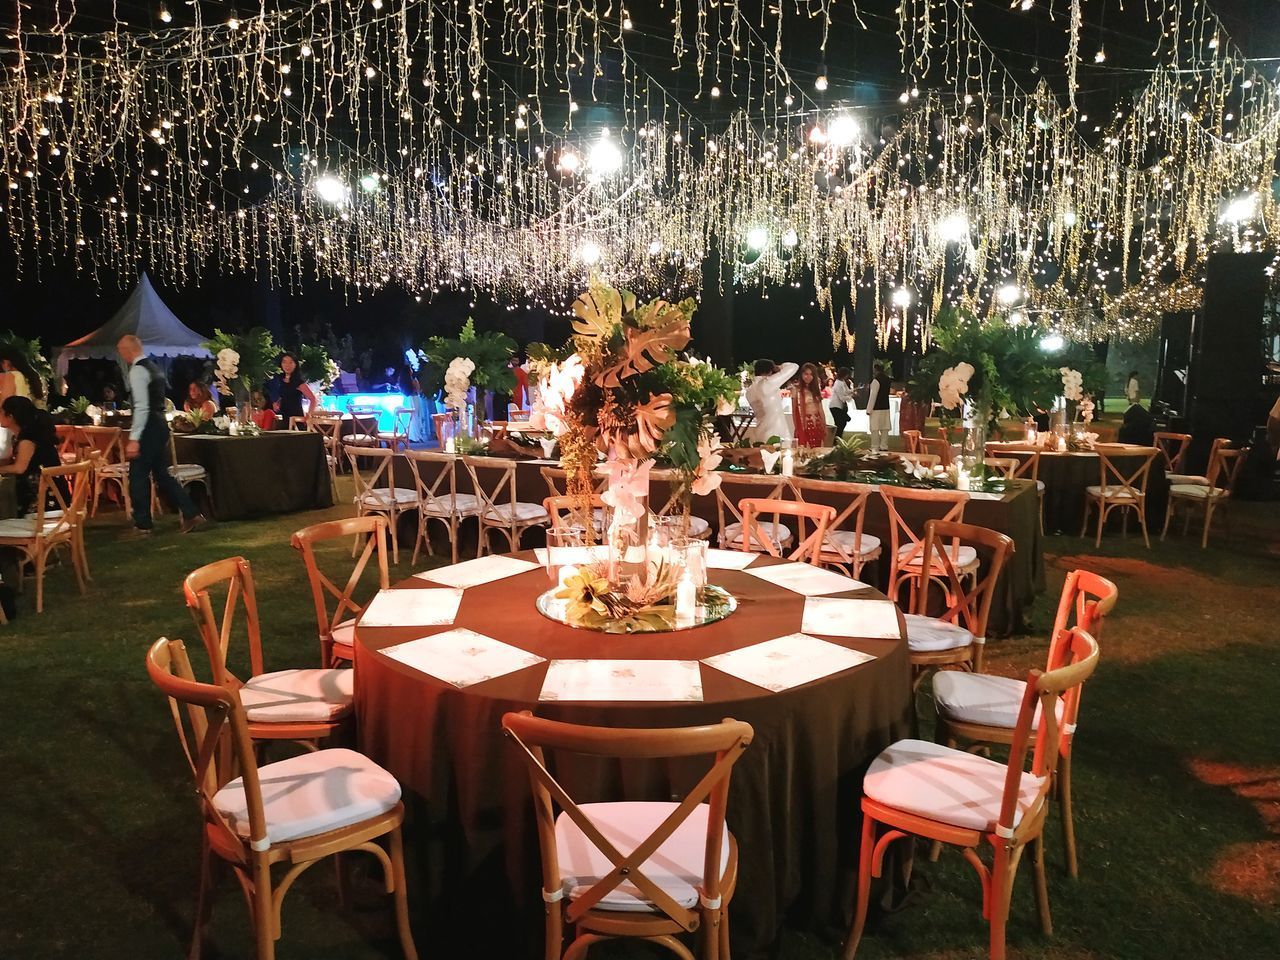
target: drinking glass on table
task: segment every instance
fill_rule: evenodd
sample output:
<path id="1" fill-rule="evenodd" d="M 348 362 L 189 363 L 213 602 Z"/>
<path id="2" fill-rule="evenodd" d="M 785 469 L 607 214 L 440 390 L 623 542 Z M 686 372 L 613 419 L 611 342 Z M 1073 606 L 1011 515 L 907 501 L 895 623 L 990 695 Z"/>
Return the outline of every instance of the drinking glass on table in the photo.
<path id="1" fill-rule="evenodd" d="M 708 541 L 688 536 L 679 536 L 672 539 L 670 547 L 674 562 L 678 563 L 682 568 L 680 576 L 689 578 L 700 593 L 706 587 L 708 580 Z"/>
<path id="2" fill-rule="evenodd" d="M 568 576 L 572 576 L 586 557 L 587 531 L 583 526 L 573 525 L 565 525 L 557 528 L 549 528 L 546 532 L 546 567 L 549 578 L 553 587 L 557 586 Z"/>

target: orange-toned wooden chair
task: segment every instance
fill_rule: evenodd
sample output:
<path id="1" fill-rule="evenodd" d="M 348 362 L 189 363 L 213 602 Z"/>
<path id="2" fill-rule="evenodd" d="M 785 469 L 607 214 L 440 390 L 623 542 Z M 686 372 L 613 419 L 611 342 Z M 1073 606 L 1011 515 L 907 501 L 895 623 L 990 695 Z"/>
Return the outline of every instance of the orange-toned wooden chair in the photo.
<path id="1" fill-rule="evenodd" d="M 740 548 L 745 552 L 762 552 L 775 557 L 782 557 L 780 546 L 769 533 L 783 527 L 782 516 L 795 518 L 798 528 L 795 539 L 798 543 L 786 559 L 822 566 L 822 552 L 829 527 L 836 517 L 835 507 L 808 502 L 753 498 L 740 500 L 739 506 L 743 520 L 743 535 Z M 767 529 L 760 521 L 760 515 L 772 517 Z M 813 532 L 805 533 L 809 523 L 813 523 Z"/>
<path id="2" fill-rule="evenodd" d="M 1025 691 L 1024 680 L 985 674 L 948 671 L 934 676 L 933 691 L 937 715 L 935 740 L 952 748 L 959 744 L 1010 744 L 1015 731 L 1019 706 Z M 1063 654 L 1056 646 L 1064 643 L 1073 624 L 1099 640 L 1104 620 L 1114 607 L 1118 594 L 1115 583 L 1088 571 L 1074 570 L 1067 574 L 1051 635 L 1046 670 L 1053 670 Z M 1072 713 L 1063 713 L 1061 741 L 1055 775 L 1066 863 L 1071 877 L 1079 876 L 1074 828 L 1071 773 L 1071 753 L 1077 725 L 1080 700 L 1078 696 L 1072 704 Z M 1038 722 L 1032 722 L 1034 738 Z"/>
<path id="3" fill-rule="evenodd" d="M 900 459 L 910 464 L 932 468 L 941 463 L 941 458 L 933 454 L 914 452 L 916 453 L 902 453 L 896 454 Z"/>
<path id="4" fill-rule="evenodd" d="M 315 606 L 322 665 L 329 667 L 354 661 L 353 641 L 355 624 L 367 604 L 353 599 L 370 559 L 376 555 L 378 572 L 378 590 L 389 589 L 389 578 L 386 543 L 386 521 L 382 516 L 370 515 L 320 523 L 298 530 L 292 536 L 290 545 L 301 554 L 307 574 Z M 365 537 L 365 548 L 351 570 L 344 586 L 340 587 L 321 570 L 316 554 L 316 545 L 347 537 Z M 330 596 L 337 601 L 332 614 L 327 610 Z"/>
<path id="5" fill-rule="evenodd" d="M 291 740 L 310 750 L 317 750 L 317 741 L 328 737 L 353 713 L 353 670 L 333 668 L 299 669 L 265 672 L 254 582 L 249 562 L 242 557 L 231 557 L 195 569 L 184 581 L 184 598 L 205 645 L 215 682 L 237 692 L 245 707 L 250 736 L 259 741 Z M 242 682 L 228 666 L 228 655 L 237 611 L 242 608 L 249 658 L 249 678 Z M 215 612 L 210 592 L 226 590 L 220 619 Z"/>
<path id="6" fill-rule="evenodd" d="M 1180 471 L 1186 451 L 1193 438 L 1191 434 L 1159 431 L 1153 434 L 1153 444 L 1160 452 L 1164 460 L 1167 473 L 1176 474 Z"/>
<path id="7" fill-rule="evenodd" d="M 401 407 L 393 410 L 392 430 L 386 431 L 379 429 L 374 432 L 379 443 L 387 445 L 394 451 L 408 448 L 410 442 L 409 437 L 410 427 L 414 411 L 412 407 Z"/>
<path id="8" fill-rule="evenodd" d="M 398 485 L 394 466 L 397 455 L 392 448 L 344 443 L 344 448 L 351 467 L 358 516 L 380 514 L 386 517 L 391 538 L 393 563 L 399 565 L 397 522 L 400 515 L 417 509 L 419 504 L 418 488 Z M 358 545 L 353 545 L 353 556 Z"/>
<path id="9" fill-rule="evenodd" d="M 59 456 L 62 463 L 76 463 L 80 458 L 80 448 L 76 441 L 78 428 L 74 425 L 68 424 L 56 424 L 55 427 Z"/>
<path id="10" fill-rule="evenodd" d="M 551 519 L 541 503 L 522 502 L 517 499 L 516 472 L 519 460 L 491 457 L 462 456 L 462 460 L 472 479 L 473 487 L 480 502 L 479 515 L 478 556 L 482 556 L 489 550 L 488 531 L 500 532 L 508 542 L 510 551 L 519 550 L 522 536 L 530 528 L 549 524 Z"/>
<path id="11" fill-rule="evenodd" d="M 936 516 L 925 518 L 962 523 L 969 496 L 967 492 L 942 489 L 922 489 L 881 485 L 880 492 L 889 516 L 891 561 L 887 595 L 896 602 L 902 583 L 907 582 L 909 589 L 907 609 L 914 609 L 918 575 L 921 568 L 921 557 L 924 545 L 923 522 L 918 525 L 920 532 L 903 518 L 900 506 L 906 503 L 918 504 Z M 978 558 L 975 549 L 962 547 L 952 561 L 962 576 L 971 576 L 977 570 Z"/>
<path id="12" fill-rule="evenodd" d="M 348 403 L 348 410 L 351 420 L 351 430 L 341 437 L 344 444 L 360 446 L 378 446 L 380 442 L 378 436 L 381 408 L 374 406 L 362 406 Z"/>
<path id="13" fill-rule="evenodd" d="M 1010 449 L 1006 447 L 999 448 L 999 452 L 1009 459 L 1017 460 L 1017 464 L 1011 476 L 1016 479 L 1026 479 L 1031 481 L 1036 485 L 1039 502 L 1039 525 L 1041 534 L 1044 534 L 1044 503 L 1046 486 L 1044 482 L 1039 479 L 1038 474 L 1040 467 L 1040 451 L 1036 449 Z M 989 445 L 986 452 L 990 453 L 991 449 Z"/>
<path id="14" fill-rule="evenodd" d="M 905 452 L 913 454 L 919 452 L 919 441 L 921 437 L 921 431 L 914 429 L 900 431 L 904 442 Z"/>
<path id="15" fill-rule="evenodd" d="M 430 539 L 430 521 L 434 520 L 445 526 L 450 539 L 452 563 L 458 563 L 458 530 L 462 520 L 479 515 L 480 501 L 474 494 L 458 494 L 457 489 L 457 455 L 440 451 L 406 449 L 404 453 L 412 469 L 418 493 L 418 532 L 411 563 L 416 564 L 421 545 L 425 543 L 428 555 L 432 554 Z M 428 465 L 435 465 L 437 469 L 433 479 L 427 480 L 423 468 Z"/>
<path id="16" fill-rule="evenodd" d="M 718 525 L 718 545 L 725 549 L 741 549 L 744 541 L 743 522 L 739 502 L 744 499 L 785 500 L 794 489 L 788 478 L 775 475 L 723 473 L 720 484 L 715 490 Z M 793 535 L 789 528 L 779 525 L 768 532 L 770 536 L 780 549 L 790 549 Z"/>
<path id="17" fill-rule="evenodd" d="M 36 613 L 42 613 L 45 575 L 49 557 L 61 546 L 68 547 L 79 592 L 83 594 L 90 579 L 83 534 L 91 476 L 98 462 L 97 452 L 91 452 L 89 459 L 77 463 L 41 468 L 34 511 L 26 516 L 0 520 L 0 547 L 10 547 L 19 552 L 19 588 L 24 580 L 22 568 L 30 565 L 36 581 Z"/>
<path id="18" fill-rule="evenodd" d="M 1193 514 L 1198 507 L 1203 513 L 1202 549 L 1206 549 L 1215 512 L 1221 510 L 1224 517 L 1241 470 L 1247 459 L 1249 447 L 1235 448 L 1226 445 L 1226 441 L 1217 441 L 1205 477 L 1195 478 L 1179 477 L 1193 482 L 1176 482 L 1170 486 L 1168 507 L 1160 540 L 1165 538 L 1176 507 L 1181 507 L 1184 514 L 1184 536 L 1188 533 Z"/>
<path id="19" fill-rule="evenodd" d="M 161 638 L 147 651 L 148 676 L 168 700 L 178 737 L 194 779 L 203 821 L 195 926 L 189 957 L 200 957 L 212 906 L 216 862 L 226 862 L 234 872 L 246 896 L 258 960 L 272 960 L 281 931 L 281 901 L 299 875 L 323 857 L 362 850 L 375 856 L 382 866 L 384 889 L 393 896 L 398 936 L 406 960 L 417 960 L 409 919 L 401 831 L 404 813 L 400 786 L 393 776 L 363 755 L 347 749 L 324 749 L 258 767 L 246 712 L 235 688 L 196 681 L 183 642 Z M 278 883 L 272 877 L 272 866 L 283 863 L 288 866 Z M 374 841 L 386 837 L 386 850 Z"/>
<path id="20" fill-rule="evenodd" d="M 1015 457 L 996 457 L 988 456 L 983 459 L 984 467 L 997 472 L 1005 479 L 1014 479 L 1022 463 Z"/>
<path id="21" fill-rule="evenodd" d="M 869 485 L 797 477 L 793 479 L 793 488 L 800 501 L 806 501 L 806 495 L 824 494 L 848 500 L 829 525 L 821 551 L 821 562 L 823 566 L 835 567 L 848 576 L 859 580 L 863 566 L 881 557 L 882 546 L 879 538 L 864 532 L 863 528 L 867 503 L 875 488 Z"/>
<path id="22" fill-rule="evenodd" d="M 682 535 L 708 541 L 711 536 L 711 525 L 706 519 L 690 513 L 687 518 L 683 516 L 683 505 L 678 495 L 678 487 L 682 479 L 680 472 L 673 469 L 653 467 L 649 474 L 651 483 L 667 482 L 669 495 L 665 503 L 654 514 L 659 517 L 680 516 L 680 526 L 684 527 L 687 519 L 687 529 L 683 530 Z"/>
<path id="23" fill-rule="evenodd" d="M 731 770 L 753 739 L 752 726 L 729 718 L 713 725 L 685 728 L 630 729 L 579 726 L 534 717 L 527 712 L 505 714 L 502 726 L 529 770 L 542 860 L 542 897 L 546 904 L 544 960 L 570 960 L 581 959 L 592 944 L 614 938 L 633 938 L 659 945 L 687 960 L 694 956 L 676 937 L 701 932 L 701 957 L 708 960 L 728 959 L 729 907 L 737 883 L 738 844 L 725 825 Z M 680 801 L 577 803 L 553 776 L 545 752 L 559 751 L 592 757 L 634 760 L 714 756 L 710 769 Z M 563 950 L 564 926 L 574 928 L 574 940 Z"/>
<path id="24" fill-rule="evenodd" d="M 863 932 L 873 878 L 881 875 L 885 848 L 896 839 L 919 837 L 959 847 L 981 879 L 983 915 L 989 922 L 989 959 L 1006 960 L 1006 925 L 1016 871 L 1027 845 L 1032 843 L 1037 907 L 1043 933 L 1051 936 L 1052 926 L 1044 868 L 1044 826 L 1062 734 L 1060 716 L 1071 715 L 1083 683 L 1091 676 L 1098 662 L 1098 644 L 1087 632 L 1073 627 L 1057 646 L 1059 660 L 1047 673 L 1036 669 L 1028 673 L 1006 764 L 923 740 L 902 740 L 890 746 L 871 763 L 863 782 L 863 818 L 855 917 L 842 960 L 852 960 Z M 989 868 L 979 856 L 978 847 L 991 846 L 993 861 Z"/>
<path id="25" fill-rule="evenodd" d="M 90 515 L 95 517 L 101 492 L 108 483 L 115 483 L 119 489 L 126 516 L 131 515 L 131 503 L 128 479 L 129 464 L 125 456 L 125 436 L 121 428 L 110 426 L 79 426 L 77 430 L 77 442 L 83 444 L 87 449 L 99 451 L 100 457 L 92 478 L 92 503 Z"/>
<path id="26" fill-rule="evenodd" d="M 996 584 L 1014 545 L 1011 538 L 999 532 L 976 525 L 930 519 L 926 524 L 913 612 L 904 616 L 914 685 L 918 687 L 927 674 L 950 665 L 981 672 L 987 627 Z M 962 556 L 962 546 L 973 552 L 979 575 L 962 578 L 955 559 Z M 930 584 L 943 580 L 944 608 L 938 616 L 928 616 L 931 599 Z M 979 548 L 989 556 L 985 572 L 981 572 Z"/>
<path id="27" fill-rule="evenodd" d="M 544 498 L 542 502 L 543 507 L 550 517 L 550 529 L 559 531 L 567 527 L 576 526 L 593 530 L 597 539 L 601 536 L 603 527 L 604 503 L 600 494 L 590 495 L 588 516 L 582 516 L 583 504 L 576 498 L 566 494 Z"/>
<path id="28" fill-rule="evenodd" d="M 1100 461 L 1100 485 L 1086 487 L 1085 508 L 1080 536 L 1085 537 L 1091 508 L 1096 508 L 1098 519 L 1095 546 L 1099 546 L 1106 519 L 1114 510 L 1122 510 L 1123 532 L 1126 536 L 1129 511 L 1136 513 L 1146 547 L 1151 547 L 1146 522 L 1146 496 L 1151 464 L 1160 451 L 1154 447 L 1131 447 L 1116 445 L 1099 444 L 1094 447 Z M 1121 469 L 1112 458 L 1117 456 L 1142 457 L 1141 462 L 1131 469 Z"/>
<path id="29" fill-rule="evenodd" d="M 951 459 L 951 444 L 945 435 L 937 437 L 930 437 L 922 434 L 918 439 L 917 446 L 917 452 L 927 453 L 938 457 L 940 462 L 944 467 L 949 466 Z"/>

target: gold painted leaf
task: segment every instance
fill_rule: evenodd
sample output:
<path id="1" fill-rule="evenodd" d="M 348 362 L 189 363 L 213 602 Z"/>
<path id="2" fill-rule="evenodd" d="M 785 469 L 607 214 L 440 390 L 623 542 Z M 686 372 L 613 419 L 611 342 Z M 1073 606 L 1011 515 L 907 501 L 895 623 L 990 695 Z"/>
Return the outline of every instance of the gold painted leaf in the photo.
<path id="1" fill-rule="evenodd" d="M 592 284 L 590 288 L 579 295 L 572 305 L 573 318 L 572 325 L 575 335 L 595 340 L 605 340 L 612 336 L 625 314 L 634 308 L 634 295 L 603 284 Z"/>
<path id="2" fill-rule="evenodd" d="M 634 315 L 635 325 L 625 326 L 625 341 L 622 357 L 615 363 L 605 367 L 597 379 L 602 387 L 619 386 L 622 380 L 648 371 L 675 358 L 676 352 L 685 348 L 691 339 L 691 333 L 688 313 L 678 305 L 657 300 L 640 308 Z"/>

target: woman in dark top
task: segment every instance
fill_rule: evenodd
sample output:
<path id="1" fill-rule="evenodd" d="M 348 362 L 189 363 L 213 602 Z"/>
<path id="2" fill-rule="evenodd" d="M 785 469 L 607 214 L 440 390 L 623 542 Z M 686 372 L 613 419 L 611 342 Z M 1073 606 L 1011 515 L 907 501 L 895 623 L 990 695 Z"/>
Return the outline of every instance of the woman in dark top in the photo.
<path id="1" fill-rule="evenodd" d="M 35 510 L 42 468 L 61 465 L 55 428 L 50 416 L 37 408 L 29 397 L 10 396 L 0 404 L 0 425 L 14 433 L 12 461 L 0 466 L 0 474 L 8 474 L 17 476 L 16 498 L 19 516 Z"/>
<path id="2" fill-rule="evenodd" d="M 313 392 L 304 379 L 298 365 L 296 357 L 292 354 L 287 353 L 282 356 L 280 363 L 282 373 L 277 379 L 277 395 L 275 409 L 280 419 L 280 428 L 289 429 L 292 417 L 304 418 L 303 398 L 307 400 L 309 408 L 316 408 L 317 400 Z"/>

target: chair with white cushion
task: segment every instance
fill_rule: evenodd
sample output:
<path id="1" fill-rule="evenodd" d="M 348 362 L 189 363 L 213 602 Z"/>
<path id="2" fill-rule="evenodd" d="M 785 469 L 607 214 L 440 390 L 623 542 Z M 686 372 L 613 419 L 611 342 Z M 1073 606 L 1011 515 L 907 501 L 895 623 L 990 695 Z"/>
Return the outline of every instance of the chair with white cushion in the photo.
<path id="1" fill-rule="evenodd" d="M 350 419 L 350 430 L 342 437 L 343 443 L 359 446 L 380 446 L 378 434 L 382 409 L 376 406 L 363 406 L 349 403 L 347 408 Z"/>
<path id="2" fill-rule="evenodd" d="M 522 502 L 517 499 L 516 480 L 517 460 L 491 457 L 463 456 L 462 460 L 471 477 L 475 493 L 479 500 L 479 540 L 477 556 L 483 556 L 488 550 L 488 531 L 497 531 L 507 539 L 511 551 L 519 550 L 522 534 L 530 528 L 550 524 L 550 517 L 541 503 Z"/>
<path id="3" fill-rule="evenodd" d="M 397 930 L 405 958 L 418 958 L 409 921 L 401 830 L 404 814 L 400 785 L 390 773 L 359 753 L 346 749 L 328 749 L 258 766 L 245 709 L 235 688 L 196 681 L 183 642 L 161 638 L 147 651 L 147 674 L 168 700 L 180 743 L 194 778 L 203 824 L 195 925 L 189 956 L 200 957 L 213 901 L 215 856 L 234 870 L 249 904 L 257 960 L 272 960 L 281 931 L 281 902 L 298 875 L 326 856 L 361 851 L 374 855 L 382 867 L 384 889 L 393 895 Z M 278 882 L 271 875 L 275 864 L 286 865 Z M 385 837 L 386 848 L 375 841 Z"/>
<path id="4" fill-rule="evenodd" d="M 450 539 L 452 563 L 458 563 L 458 530 L 462 519 L 479 516 L 480 500 L 476 495 L 457 493 L 457 455 L 438 451 L 406 449 L 405 454 L 414 477 L 419 499 L 418 507 L 419 525 L 412 561 L 416 565 L 420 547 L 425 543 L 428 555 L 433 554 L 430 539 L 430 522 L 434 520 L 445 526 Z"/>
<path id="5" fill-rule="evenodd" d="M 923 532 L 925 523 L 930 519 L 961 523 L 969 500 L 969 493 L 957 490 L 902 487 L 885 484 L 879 488 L 888 515 L 890 534 L 890 571 L 888 581 L 888 596 L 896 602 L 903 582 L 908 585 L 907 609 L 914 609 L 924 546 Z M 951 559 L 961 576 L 972 577 L 978 569 L 978 553 L 971 547 L 961 545 Z M 904 512 L 924 515 L 909 522 Z M 945 576 L 939 568 L 935 575 Z M 944 588 L 948 585 L 944 581 L 939 581 Z"/>
<path id="6" fill-rule="evenodd" d="M 90 515 L 96 517 L 100 495 L 106 485 L 114 483 L 118 487 L 126 516 L 132 516 L 128 477 L 129 463 L 125 456 L 126 435 L 119 427 L 107 426 L 79 426 L 77 430 L 77 443 L 90 450 L 95 450 L 101 455 L 92 477 L 92 503 Z"/>
<path id="7" fill-rule="evenodd" d="M 775 500 L 794 499 L 794 491 L 789 478 L 764 474 L 725 473 L 721 474 L 721 483 L 715 490 L 719 534 L 718 538 L 719 546 L 724 549 L 743 550 L 743 519 L 739 505 L 740 501 L 748 498 Z M 768 534 L 780 549 L 789 550 L 793 539 L 792 530 L 779 524 L 767 530 Z M 757 552 L 767 552 L 760 548 L 754 548 L 748 545 L 748 549 Z"/>
<path id="8" fill-rule="evenodd" d="M 169 434 L 170 464 L 168 471 L 184 490 L 191 484 L 200 483 L 204 488 L 206 497 L 212 508 L 213 502 L 212 489 L 207 471 L 203 465 L 192 463 L 179 463 L 177 457 L 174 435 L 171 430 Z"/>
<path id="9" fill-rule="evenodd" d="M 882 550 L 881 539 L 863 531 L 867 502 L 876 489 L 870 485 L 797 477 L 792 484 L 798 499 L 802 501 L 819 497 L 837 500 L 841 505 L 836 516 L 829 526 L 823 543 L 820 562 L 824 566 L 834 567 L 853 579 L 860 579 L 862 570 L 865 565 L 880 558 Z"/>
<path id="10" fill-rule="evenodd" d="M 798 526 L 792 540 L 799 543 L 786 559 L 795 562 L 805 562 L 821 567 L 821 553 L 829 527 L 836 515 L 835 507 L 798 501 L 746 498 L 738 503 L 742 515 L 744 533 L 740 548 L 745 552 L 761 552 L 774 557 L 782 557 L 783 553 L 779 544 L 774 541 L 772 531 L 786 528 L 781 521 L 784 516 L 793 518 Z M 761 516 L 771 518 L 762 524 Z M 814 529 L 807 533 L 810 523 Z"/>
<path id="11" fill-rule="evenodd" d="M 386 540 L 386 521 L 382 516 L 372 515 L 313 524 L 292 534 L 291 545 L 302 555 L 315 605 L 322 664 L 330 667 L 354 661 L 354 626 L 368 603 L 358 603 L 354 597 L 370 559 L 376 554 L 378 573 L 377 590 L 387 590 L 389 586 Z M 365 537 L 365 547 L 341 588 L 320 568 L 316 553 L 317 545 L 333 540 L 361 536 Z M 331 614 L 327 608 L 330 597 L 338 601 Z"/>
<path id="12" fill-rule="evenodd" d="M 42 613 L 45 574 L 48 560 L 59 547 L 67 547 L 80 594 L 84 594 L 89 576 L 83 534 L 91 476 L 98 462 L 98 453 L 91 451 L 88 459 L 78 463 L 41 468 L 34 511 L 23 517 L 0 520 L 0 546 L 15 549 L 19 555 L 20 587 L 26 565 L 31 567 L 36 581 L 36 613 Z"/>
<path id="13" fill-rule="evenodd" d="M 607 475 L 597 468 L 593 473 L 592 506 L 592 527 L 598 537 L 602 537 L 606 522 L 606 508 L 600 497 L 607 485 Z M 547 500 L 570 496 L 568 488 L 569 480 L 568 471 L 561 467 L 543 466 L 540 470 L 540 474 L 547 486 L 550 496 L 543 501 L 545 507 Z M 651 481 L 656 470 L 650 472 Z M 575 525 L 582 525 L 575 520 Z"/>
<path id="14" fill-rule="evenodd" d="M 1113 444 L 1099 444 L 1094 447 L 1100 462 L 1100 485 L 1086 487 L 1085 507 L 1080 536 L 1085 537 L 1091 509 L 1096 508 L 1098 517 L 1095 546 L 1100 546 L 1102 533 L 1107 517 L 1116 510 L 1121 511 L 1124 524 L 1123 530 L 1126 535 L 1129 512 L 1135 513 L 1143 535 L 1145 546 L 1150 547 L 1146 521 L 1146 496 L 1151 464 L 1161 451 L 1154 447 L 1135 447 Z M 1122 468 L 1113 458 L 1122 456 L 1128 458 L 1140 458 L 1136 466 L 1130 465 Z"/>
<path id="15" fill-rule="evenodd" d="M 215 682 L 238 692 L 245 708 L 250 736 L 259 741 L 291 740 L 310 750 L 317 750 L 317 742 L 331 735 L 353 712 L 354 670 L 333 668 L 295 669 L 265 672 L 255 590 L 250 563 L 242 557 L 232 557 L 197 568 L 184 579 L 184 598 L 204 642 Z M 237 610 L 243 608 L 244 631 L 249 653 L 249 679 L 241 681 L 228 666 L 228 656 Z M 210 591 L 221 594 L 221 620 L 215 612 Z"/>
<path id="16" fill-rule="evenodd" d="M 1205 477 L 1180 477 L 1169 488 L 1169 502 L 1161 537 L 1164 540 L 1176 509 L 1180 508 L 1184 515 L 1183 536 L 1187 534 L 1194 513 L 1198 508 L 1203 514 L 1202 549 L 1206 548 L 1215 511 L 1221 510 L 1225 514 L 1240 472 L 1246 461 L 1249 447 L 1235 448 L 1226 445 L 1230 441 L 1217 440 Z"/>
<path id="17" fill-rule="evenodd" d="M 398 521 L 401 514 L 417 509 L 420 500 L 416 487 L 398 486 L 394 466 L 397 455 L 391 448 L 344 443 L 344 449 L 351 467 L 355 490 L 354 501 L 357 507 L 357 515 L 380 514 L 386 517 L 391 538 L 393 562 L 398 564 Z M 353 557 L 357 547 L 353 546 Z"/>
<path id="18" fill-rule="evenodd" d="M 594 943 L 624 937 L 650 942 L 689 960 L 695 956 L 677 937 L 698 932 L 703 960 L 728 958 L 728 908 L 736 886 L 739 855 L 736 841 L 725 825 L 731 771 L 753 738 L 751 725 L 730 719 L 708 726 L 660 729 L 622 729 L 581 726 L 542 719 L 525 712 L 505 714 L 502 724 L 529 772 L 541 851 L 542 897 L 546 905 L 545 960 L 579 960 Z M 577 803 L 555 778 L 547 751 L 599 758 L 638 760 L 714 757 L 711 767 L 687 796 L 675 801 Z M 564 926 L 573 927 L 574 939 L 563 951 Z"/>
<path id="19" fill-rule="evenodd" d="M 1011 538 L 994 530 L 970 524 L 931 520 L 926 525 L 913 612 L 904 616 L 914 681 L 917 687 L 929 673 L 950 666 L 981 672 L 987 625 L 997 582 L 1014 545 Z M 960 556 L 962 547 L 972 550 L 979 565 L 977 575 L 962 578 L 954 558 Z M 929 588 L 942 581 L 943 608 L 938 616 L 928 616 L 931 603 L 937 604 L 936 593 Z M 981 565 L 984 555 L 987 559 L 984 572 Z"/>
<path id="20" fill-rule="evenodd" d="M 1016 725 L 1019 705 L 1024 694 L 1025 682 L 1019 679 L 985 674 L 948 671 L 934 676 L 933 691 L 937 714 L 935 740 L 950 747 L 1011 743 Z M 1114 583 L 1089 571 L 1075 570 L 1068 574 L 1062 592 L 1049 647 L 1046 670 L 1052 670 L 1059 661 L 1072 623 L 1099 640 L 1103 621 L 1115 606 L 1118 590 Z M 1054 772 L 1061 811 L 1064 850 L 1069 874 L 1074 878 L 1078 873 L 1072 802 L 1071 755 L 1080 702 L 1079 696 L 1072 704 L 1072 711 L 1061 716 L 1063 726 L 1058 761 Z M 1038 726 L 1038 717 L 1033 723 L 1033 737 Z"/>
<path id="21" fill-rule="evenodd" d="M 885 849 L 893 840 L 918 837 L 959 847 L 981 879 L 983 915 L 989 922 L 989 960 L 1005 960 L 1007 923 L 1016 870 L 1028 844 L 1034 845 L 1035 891 L 1042 932 L 1051 936 L 1052 927 L 1044 869 L 1044 826 L 1062 732 L 1059 716 L 1070 715 L 1082 685 L 1097 667 L 1098 645 L 1087 632 L 1073 627 L 1062 645 L 1061 664 L 1049 672 L 1029 671 L 1019 706 L 1007 764 L 927 741 L 907 739 L 893 744 L 874 759 L 863 780 L 862 829 L 855 915 L 842 960 L 853 960 L 864 928 L 873 878 L 881 876 Z M 992 863 L 989 868 L 978 855 L 979 846 L 992 848 Z M 1028 752 L 1032 754 L 1030 770 L 1026 769 Z M 1033 738 L 1037 716 L 1040 724 Z"/>
<path id="22" fill-rule="evenodd" d="M 680 534 L 689 537 L 702 540 L 709 540 L 711 536 L 711 525 L 707 520 L 691 513 L 686 516 L 683 512 L 684 500 L 678 495 L 683 478 L 679 470 L 655 467 L 650 470 L 650 484 L 666 483 L 669 494 L 666 501 L 654 514 L 659 517 L 675 516 L 679 518 Z"/>
<path id="23" fill-rule="evenodd" d="M 1166 472 L 1170 474 L 1179 474 L 1187 449 L 1193 438 L 1192 434 L 1158 431 L 1153 434 L 1153 444 L 1160 452 L 1165 464 Z"/>
<path id="24" fill-rule="evenodd" d="M 550 530 L 560 531 L 577 527 L 585 530 L 590 524 L 597 540 L 603 536 L 603 522 L 600 518 L 604 515 L 605 506 L 601 494 L 591 494 L 586 506 L 589 515 L 583 517 L 584 505 L 575 497 L 564 495 L 544 498 L 542 504 L 550 519 Z"/>
<path id="25" fill-rule="evenodd" d="M 410 427 L 414 411 L 412 407 L 401 407 L 395 409 L 392 414 L 392 430 L 386 431 L 379 429 L 375 434 L 380 444 L 385 444 L 395 451 L 409 446 Z"/>

